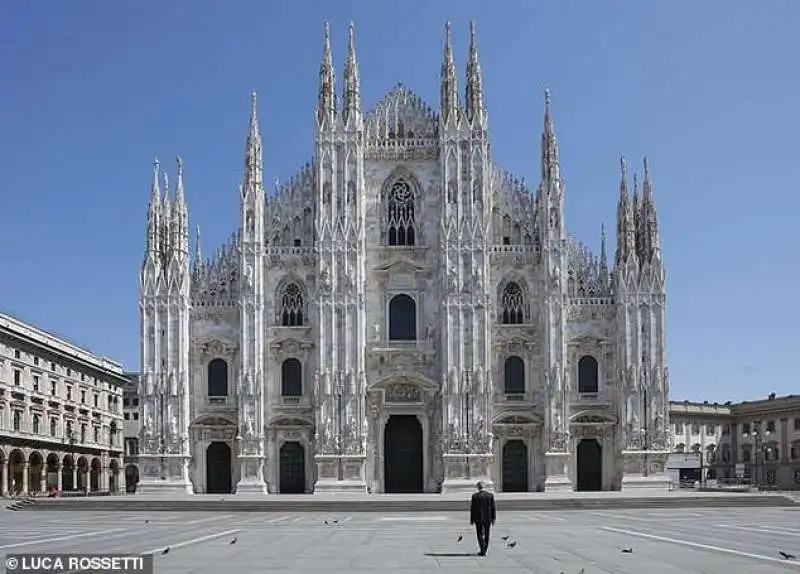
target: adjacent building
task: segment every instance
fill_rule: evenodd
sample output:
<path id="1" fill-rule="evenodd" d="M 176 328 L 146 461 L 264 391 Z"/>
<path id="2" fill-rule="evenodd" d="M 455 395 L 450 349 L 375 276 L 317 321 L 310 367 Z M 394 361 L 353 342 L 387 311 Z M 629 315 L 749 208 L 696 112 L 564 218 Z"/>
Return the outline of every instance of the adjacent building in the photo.
<path id="1" fill-rule="evenodd" d="M 127 381 L 123 388 L 124 446 L 124 465 L 125 489 L 127 493 L 134 493 L 139 480 L 138 458 L 139 452 L 139 437 L 141 429 L 139 414 L 139 399 L 138 395 L 139 373 L 125 373 Z"/>
<path id="2" fill-rule="evenodd" d="M 800 489 L 800 394 L 778 397 L 772 394 L 765 399 L 737 403 L 671 402 L 670 409 L 672 454 L 667 465 L 690 481 L 716 481 L 720 483 L 752 484 L 763 488 Z"/>
<path id="3" fill-rule="evenodd" d="M 479 478 L 504 491 L 612 490 L 647 486 L 666 487 L 669 380 L 665 347 L 666 289 L 650 166 L 646 159 L 638 176 L 622 160 L 619 180 L 607 182 L 609 201 L 617 200 L 616 253 L 609 257 L 600 221 L 598 253 L 568 235 L 564 186 L 550 94 L 545 92 L 540 150 L 530 152 L 542 169 L 533 186 L 503 169 L 491 150 L 483 80 L 474 28 L 470 30 L 466 74 L 459 80 L 448 25 L 441 64 L 440 99 L 435 110 L 403 84 L 393 88 L 371 109 L 364 108 L 352 25 L 343 76 L 335 75 L 328 29 L 324 40 L 311 160 L 272 194 L 265 189 L 259 116 L 253 95 L 241 190 L 230 193 L 240 212 L 230 239 L 209 260 L 202 256 L 199 235 L 190 250 L 188 205 L 181 160 L 170 186 L 157 163 L 154 170 L 140 283 L 141 343 L 139 491 L 170 489 L 185 492 L 430 492 L 472 489 Z"/>
<path id="4" fill-rule="evenodd" d="M 39 493 L 54 489 L 65 491 L 117 492 L 121 489 L 123 436 L 122 387 L 127 381 L 119 364 L 78 347 L 65 340 L 4 314 L 0 314 L 0 489 L 1 495 Z"/>

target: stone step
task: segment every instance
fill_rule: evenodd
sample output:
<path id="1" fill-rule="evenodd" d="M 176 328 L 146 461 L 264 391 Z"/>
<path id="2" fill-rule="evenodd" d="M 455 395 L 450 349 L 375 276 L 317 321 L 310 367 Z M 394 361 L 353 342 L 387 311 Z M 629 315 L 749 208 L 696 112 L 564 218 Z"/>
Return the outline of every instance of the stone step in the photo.
<path id="1" fill-rule="evenodd" d="M 79 511 L 102 512 L 222 512 L 345 513 L 467 512 L 469 505 L 469 497 L 458 498 L 433 495 L 401 498 L 379 495 L 356 497 L 339 497 L 335 495 L 316 496 L 312 495 L 287 497 L 278 495 L 254 497 L 231 496 L 219 498 L 209 495 L 175 498 L 130 496 L 72 499 L 37 499 L 21 507 L 17 511 Z M 695 495 L 625 496 L 578 496 L 550 497 L 534 494 L 523 497 L 497 497 L 498 511 L 545 511 L 680 508 L 717 507 L 786 507 L 797 506 L 790 498 L 781 495 L 763 494 Z"/>

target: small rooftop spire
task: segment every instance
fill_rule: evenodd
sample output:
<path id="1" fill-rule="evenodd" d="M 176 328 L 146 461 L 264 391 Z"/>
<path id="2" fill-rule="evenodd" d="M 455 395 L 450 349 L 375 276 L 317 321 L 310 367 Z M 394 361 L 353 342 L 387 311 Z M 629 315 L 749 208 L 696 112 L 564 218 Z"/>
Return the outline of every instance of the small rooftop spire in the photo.
<path id="1" fill-rule="evenodd" d="M 551 183 L 555 183 L 560 180 L 559 167 L 558 146 L 552 114 L 551 93 L 549 88 L 545 88 L 544 93 L 544 122 L 541 145 L 541 158 L 542 180 Z"/>
<path id="2" fill-rule="evenodd" d="M 360 78 L 355 48 L 354 23 L 351 21 L 348 28 L 348 54 L 344 72 L 343 115 L 343 119 L 346 125 L 351 117 L 355 117 L 361 115 Z"/>
<path id="3" fill-rule="evenodd" d="M 325 26 L 323 50 L 323 55 L 319 73 L 318 100 L 318 104 L 317 115 L 318 125 L 322 124 L 327 117 L 331 123 L 336 113 L 335 75 L 331 45 L 330 24 L 326 21 Z"/>
<path id="4" fill-rule="evenodd" d="M 447 124 L 451 119 L 456 120 L 458 104 L 457 81 L 457 73 L 455 65 L 452 47 L 452 29 L 451 24 L 448 20 L 445 25 L 445 31 L 446 33 L 440 81 L 441 81 L 440 110 L 441 116 L 444 124 Z"/>
<path id="5" fill-rule="evenodd" d="M 466 105 L 466 110 L 467 116 L 470 122 L 482 124 L 484 117 L 484 109 L 482 79 L 482 73 L 478 55 L 475 22 L 471 20 L 470 27 L 469 57 L 467 66 Z"/>

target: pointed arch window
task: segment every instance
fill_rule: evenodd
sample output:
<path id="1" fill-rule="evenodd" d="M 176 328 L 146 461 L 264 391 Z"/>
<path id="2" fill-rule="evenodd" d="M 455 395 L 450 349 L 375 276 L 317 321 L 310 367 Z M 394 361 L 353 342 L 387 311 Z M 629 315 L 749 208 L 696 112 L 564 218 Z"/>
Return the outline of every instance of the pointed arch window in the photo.
<path id="1" fill-rule="evenodd" d="M 505 359 L 504 366 L 504 394 L 508 395 L 515 394 L 524 394 L 525 390 L 525 365 L 523 359 L 518 356 L 510 356 Z"/>
<path id="2" fill-rule="evenodd" d="M 501 314 L 500 320 L 502 324 L 510 325 L 523 324 L 525 320 L 525 309 L 526 311 L 525 299 L 523 291 L 518 283 L 512 281 L 507 283 L 503 289 L 499 306 Z"/>
<path id="3" fill-rule="evenodd" d="M 578 361 L 578 393 L 597 393 L 599 389 L 599 371 L 597 359 L 589 355 L 585 355 Z"/>
<path id="4" fill-rule="evenodd" d="M 292 282 L 285 285 L 280 294 L 279 301 L 279 320 L 281 325 L 289 327 L 303 326 L 305 323 L 305 303 L 302 290 L 297 283 Z"/>
<path id="5" fill-rule="evenodd" d="M 416 241 L 415 216 L 415 198 L 413 190 L 407 181 L 400 179 L 393 183 L 388 193 L 387 212 L 387 242 L 389 246 L 414 246 Z"/>
<path id="6" fill-rule="evenodd" d="M 220 358 L 216 358 L 209 362 L 207 369 L 208 397 L 228 397 L 228 365 L 226 361 Z"/>

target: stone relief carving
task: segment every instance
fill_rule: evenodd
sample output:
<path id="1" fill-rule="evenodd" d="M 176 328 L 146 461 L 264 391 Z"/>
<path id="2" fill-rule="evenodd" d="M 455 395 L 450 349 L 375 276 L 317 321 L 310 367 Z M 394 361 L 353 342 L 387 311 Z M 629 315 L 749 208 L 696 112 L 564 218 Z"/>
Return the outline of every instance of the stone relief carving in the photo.
<path id="1" fill-rule="evenodd" d="M 390 403 L 421 402 L 422 400 L 422 394 L 420 389 L 415 385 L 408 383 L 394 383 L 387 385 L 385 391 L 385 401 Z"/>

